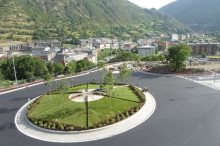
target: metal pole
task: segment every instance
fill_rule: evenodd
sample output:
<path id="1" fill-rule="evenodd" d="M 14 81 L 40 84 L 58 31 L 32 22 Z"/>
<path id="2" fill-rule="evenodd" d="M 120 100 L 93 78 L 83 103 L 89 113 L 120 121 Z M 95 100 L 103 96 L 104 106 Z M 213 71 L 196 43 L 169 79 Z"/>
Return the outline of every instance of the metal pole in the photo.
<path id="1" fill-rule="evenodd" d="M 18 83 L 16 74 L 16 70 L 14 60 L 14 55 L 12 55 L 13 59 L 12 57 L 13 62 L 14 72 L 15 76 L 16 86 L 18 89 Z"/>
<path id="2" fill-rule="evenodd" d="M 151 49 L 151 52 L 150 61 L 152 67 L 152 47 Z"/>
<path id="3" fill-rule="evenodd" d="M 216 72 L 215 70 L 214 81 L 214 85 L 216 82 Z"/>

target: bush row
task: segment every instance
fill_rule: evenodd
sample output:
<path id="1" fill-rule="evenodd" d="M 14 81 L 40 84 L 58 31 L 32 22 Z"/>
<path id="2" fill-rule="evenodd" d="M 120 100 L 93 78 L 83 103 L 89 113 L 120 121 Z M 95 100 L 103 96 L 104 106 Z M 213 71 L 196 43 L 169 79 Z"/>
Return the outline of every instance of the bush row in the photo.
<path id="1" fill-rule="evenodd" d="M 44 95 L 40 96 L 40 97 L 36 99 L 27 106 L 27 116 L 29 117 L 32 112 L 40 102 L 43 98 L 45 96 Z"/>
<path id="2" fill-rule="evenodd" d="M 146 101 L 146 97 L 144 93 L 142 91 L 131 84 L 130 83 L 130 88 L 135 92 L 140 99 L 144 102 Z"/>

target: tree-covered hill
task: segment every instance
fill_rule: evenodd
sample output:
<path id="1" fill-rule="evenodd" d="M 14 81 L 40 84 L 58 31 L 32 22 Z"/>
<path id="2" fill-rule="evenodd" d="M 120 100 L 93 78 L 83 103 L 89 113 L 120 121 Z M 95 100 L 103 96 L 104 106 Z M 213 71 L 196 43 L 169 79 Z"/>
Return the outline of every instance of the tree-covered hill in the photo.
<path id="1" fill-rule="evenodd" d="M 191 30 L 171 17 L 155 10 L 143 9 L 133 4 L 126 0 L 0 0 L 0 40 L 15 40 L 22 41 L 50 39 L 58 39 L 61 37 L 74 37 L 78 38 L 99 37 L 108 37 L 126 39 L 131 37 L 134 39 L 143 36 L 148 36 L 152 32 L 179 32 L 179 33 L 191 31 Z"/>
<path id="2" fill-rule="evenodd" d="M 161 8 L 160 11 L 164 12 L 174 17 L 178 20 L 182 22 L 191 26 L 195 29 L 201 31 L 211 31 L 220 30 L 220 15 L 219 17 L 220 11 L 220 7 L 219 9 L 220 1 L 218 0 L 178 0 Z"/>

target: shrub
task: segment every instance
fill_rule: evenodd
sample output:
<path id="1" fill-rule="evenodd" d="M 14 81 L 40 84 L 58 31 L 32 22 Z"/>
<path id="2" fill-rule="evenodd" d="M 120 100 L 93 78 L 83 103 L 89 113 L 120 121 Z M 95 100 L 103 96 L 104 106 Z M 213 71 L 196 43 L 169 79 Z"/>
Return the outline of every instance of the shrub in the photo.
<path id="1" fill-rule="evenodd" d="M 37 125 L 38 125 L 38 121 L 35 121 L 34 124 Z"/>
<path id="2" fill-rule="evenodd" d="M 75 128 L 72 126 L 70 126 L 70 130 L 73 131 Z"/>
<path id="3" fill-rule="evenodd" d="M 66 130 L 70 130 L 70 127 L 68 126 L 65 127 Z"/>
<path id="4" fill-rule="evenodd" d="M 104 124 L 105 122 L 105 124 L 109 124 L 109 120 L 105 120 Z"/>
<path id="5" fill-rule="evenodd" d="M 45 122 L 44 127 L 47 127 L 49 125 L 46 123 Z"/>
<path id="6" fill-rule="evenodd" d="M 117 121 L 120 121 L 120 116 L 117 116 Z"/>
<path id="7" fill-rule="evenodd" d="M 129 117 L 129 113 L 127 111 L 126 113 L 126 117 Z"/>
<path id="8" fill-rule="evenodd" d="M 132 85 L 130 85 L 130 87 L 138 96 L 144 103 L 146 100 L 145 94 L 140 90 Z"/>
<path id="9" fill-rule="evenodd" d="M 102 124 L 100 123 L 99 122 L 98 127 L 102 127 Z"/>

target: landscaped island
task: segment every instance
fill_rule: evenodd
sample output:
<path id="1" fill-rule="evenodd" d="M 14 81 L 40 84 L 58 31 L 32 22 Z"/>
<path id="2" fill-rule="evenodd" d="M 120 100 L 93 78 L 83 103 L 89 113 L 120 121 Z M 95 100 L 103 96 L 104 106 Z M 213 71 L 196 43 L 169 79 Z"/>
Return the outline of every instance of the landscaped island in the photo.
<path id="1" fill-rule="evenodd" d="M 115 83 L 110 95 L 104 91 L 100 89 L 100 83 L 92 83 L 87 86 L 87 84 L 81 84 L 72 86 L 63 95 L 57 90 L 51 92 L 41 96 L 33 101 L 27 108 L 27 119 L 34 124 L 40 127 L 53 130 L 64 131 L 78 131 L 98 128 L 101 127 L 113 124 L 127 118 L 132 115 L 136 112 L 144 105 L 145 101 L 145 94 L 140 90 L 132 85 L 120 84 Z"/>

